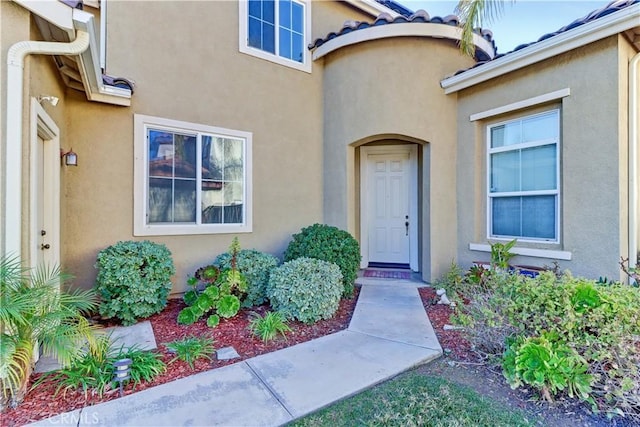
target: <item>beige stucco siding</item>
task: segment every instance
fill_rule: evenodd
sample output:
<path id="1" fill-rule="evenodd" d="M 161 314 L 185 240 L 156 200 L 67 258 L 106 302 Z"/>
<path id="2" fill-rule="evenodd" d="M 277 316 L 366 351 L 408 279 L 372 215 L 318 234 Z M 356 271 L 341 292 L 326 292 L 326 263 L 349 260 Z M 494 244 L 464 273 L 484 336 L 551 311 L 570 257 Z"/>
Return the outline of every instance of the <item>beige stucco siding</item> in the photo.
<path id="1" fill-rule="evenodd" d="M 56 69 L 51 56 L 47 55 L 33 55 L 26 56 L 23 74 L 22 137 L 22 183 L 8 182 L 9 187 L 14 188 L 20 185 L 22 193 L 22 207 L 14 207 L 22 210 L 22 224 L 21 231 L 22 249 L 21 258 L 25 266 L 34 266 L 36 260 L 31 259 L 31 245 L 35 238 L 34 233 L 37 231 L 31 221 L 33 215 L 30 201 L 35 195 L 31 194 L 31 159 L 34 154 L 32 145 L 31 122 L 36 119 L 31 116 L 31 99 L 43 95 L 55 96 L 60 99 L 56 107 L 46 102 L 42 103 L 43 108 L 59 129 L 61 146 L 68 148 L 68 136 L 66 126 L 66 118 L 67 104 L 65 98 L 66 89 Z M 42 39 L 30 13 L 23 8 L 12 2 L 2 1 L 0 5 L 0 37 L 2 41 L 2 54 L 0 70 L 1 79 L 2 109 L 0 116 L 2 125 L 2 148 L 0 156 L 0 163 L 5 153 L 5 144 L 16 144 L 18 141 L 6 141 L 6 99 L 7 78 L 6 74 L 7 54 L 10 47 L 19 42 L 33 40 L 37 41 Z M 64 169 L 61 173 L 61 180 L 64 180 Z"/>
<path id="2" fill-rule="evenodd" d="M 626 102 L 618 93 L 625 91 L 624 75 L 619 74 L 618 36 L 609 38 L 463 91 L 458 94 L 458 174 L 457 178 L 458 206 L 458 261 L 464 266 L 469 266 L 473 260 L 489 260 L 489 254 L 469 250 L 469 243 L 487 243 L 486 206 L 486 126 L 494 122 L 517 117 L 555 106 L 561 108 L 560 244 L 520 244 L 520 246 L 571 252 L 572 260 L 559 262 L 562 269 L 569 268 L 574 274 L 592 277 L 606 276 L 617 280 L 620 276 L 617 260 L 626 243 L 626 226 L 621 219 L 627 209 L 621 206 L 626 198 L 626 186 L 621 184 L 625 168 L 620 163 L 626 152 L 626 132 L 620 123 L 624 122 Z M 570 95 L 549 104 L 471 122 L 470 115 L 566 88 L 570 89 Z M 533 265 L 550 265 L 553 259 L 517 256 L 513 263 Z"/>
<path id="3" fill-rule="evenodd" d="M 312 73 L 299 71 L 238 52 L 238 3 L 232 2 L 112 2 L 108 9 L 108 48 L 107 65 L 109 74 L 129 77 L 137 82 L 131 108 L 86 103 L 80 96 L 72 100 L 70 131 L 76 140 L 72 148 L 79 154 L 80 166 L 71 173 L 64 189 L 67 208 L 65 232 L 62 239 L 67 243 L 63 257 L 66 265 L 78 278 L 77 283 L 85 288 L 93 285 L 96 273 L 93 266 L 97 251 L 120 240 L 133 239 L 134 157 L 133 114 L 149 115 L 253 133 L 253 232 L 238 235 L 243 248 L 255 248 L 280 256 L 292 235 L 304 226 L 323 221 L 322 206 L 322 64 L 314 64 Z M 172 252 L 177 270 L 173 292 L 183 292 L 186 278 L 198 267 L 213 260 L 216 255 L 226 250 L 234 234 L 209 234 L 205 235 L 152 237 L 151 240 L 166 244 Z M 339 5 L 313 2 L 314 26 L 338 28 L 351 9 Z M 341 11 L 334 22 L 326 23 L 336 10 Z"/>
<path id="4" fill-rule="evenodd" d="M 422 175 L 421 241 L 422 251 L 421 270 L 426 281 L 439 276 L 448 266 L 456 251 L 456 224 L 453 214 L 456 210 L 455 180 L 456 150 L 456 98 L 445 96 L 439 85 L 440 77 L 471 64 L 470 59 L 461 56 L 454 43 L 424 38 L 399 37 L 362 43 L 343 48 L 325 57 L 324 128 L 325 137 L 324 208 L 325 221 L 358 234 L 359 224 L 356 148 L 359 144 L 379 140 L 419 141 L 423 144 Z"/>

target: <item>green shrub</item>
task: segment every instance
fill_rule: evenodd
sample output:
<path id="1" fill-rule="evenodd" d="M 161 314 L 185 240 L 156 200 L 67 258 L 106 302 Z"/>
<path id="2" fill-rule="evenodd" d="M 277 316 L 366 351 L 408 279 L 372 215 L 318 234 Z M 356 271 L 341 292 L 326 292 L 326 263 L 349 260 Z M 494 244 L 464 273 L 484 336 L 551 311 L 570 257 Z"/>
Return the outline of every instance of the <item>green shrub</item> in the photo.
<path id="1" fill-rule="evenodd" d="M 168 350 L 176 355 L 176 356 L 168 362 L 172 363 L 177 360 L 185 361 L 193 370 L 194 367 L 194 362 L 199 359 L 204 359 L 211 360 L 211 356 L 215 351 L 213 339 L 208 337 L 198 337 L 192 336 L 183 339 L 170 342 L 165 344 Z"/>
<path id="2" fill-rule="evenodd" d="M 640 420 L 640 374 L 638 365 L 640 361 L 640 289 L 618 283 L 600 285 L 595 281 L 572 277 L 568 272 L 558 277 L 552 272 L 544 272 L 533 279 L 498 271 L 490 273 L 484 287 L 469 285 L 471 302 L 460 309 L 460 314 L 467 322 L 467 334 L 476 348 L 502 360 L 506 375 L 515 384 L 517 378 L 531 385 L 533 381 L 523 366 L 519 372 L 514 371 L 517 357 L 533 359 L 532 354 L 540 354 L 545 348 L 551 355 L 560 354 L 574 362 L 559 362 L 559 369 L 576 375 L 576 388 L 564 390 L 551 385 L 555 379 L 546 376 L 537 371 L 536 384 L 544 383 L 550 396 L 560 392 L 570 392 L 583 398 L 587 391 L 584 373 L 591 378 L 589 399 L 593 398 L 603 410 L 627 415 Z M 522 340 L 515 348 L 513 340 L 517 337 Z M 582 373 L 582 361 L 586 362 L 588 369 Z M 553 336 L 546 344 L 541 338 Z M 547 368 L 552 362 L 545 360 Z"/>
<path id="3" fill-rule="evenodd" d="M 265 343 L 273 339 L 279 334 L 286 339 L 286 332 L 290 332 L 291 328 L 287 324 L 285 317 L 279 312 L 273 312 L 269 311 L 263 317 L 256 313 L 252 313 L 252 319 L 249 325 L 250 331 L 255 335 L 261 338 Z"/>
<path id="4" fill-rule="evenodd" d="M 98 268 L 97 289 L 101 297 L 100 314 L 107 318 L 117 318 L 125 325 L 133 324 L 139 319 L 148 317 L 159 312 L 166 306 L 169 293 L 171 289 L 171 277 L 175 272 L 171 253 L 164 245 L 146 241 L 121 241 L 103 250 L 98 253 L 96 267 Z"/>
<path id="5" fill-rule="evenodd" d="M 334 315 L 338 308 L 343 289 L 341 273 L 339 267 L 335 264 L 321 260 L 303 257 L 287 262 L 272 271 L 268 288 L 268 295 L 272 306 L 275 310 L 283 312 L 286 317 L 293 318 L 308 323 L 312 323 L 322 319 L 329 319 Z"/>
<path id="6" fill-rule="evenodd" d="M 247 294 L 245 298 L 242 302 L 242 307 L 250 307 L 260 305 L 266 302 L 266 289 L 271 271 L 278 266 L 278 259 L 272 255 L 252 249 L 239 251 L 237 255 L 237 269 L 243 274 L 247 281 Z M 221 254 L 214 260 L 214 265 L 218 266 L 222 270 L 231 268 L 232 255 L 228 252 Z"/>
<path id="7" fill-rule="evenodd" d="M 350 298 L 353 294 L 353 288 L 361 260 L 359 243 L 347 232 L 332 226 L 320 224 L 315 224 L 302 229 L 300 233 L 293 235 L 293 239 L 289 244 L 284 255 L 284 260 L 288 261 L 302 257 L 312 258 L 334 263 L 338 265 L 342 274 L 343 286 L 343 295 Z"/>

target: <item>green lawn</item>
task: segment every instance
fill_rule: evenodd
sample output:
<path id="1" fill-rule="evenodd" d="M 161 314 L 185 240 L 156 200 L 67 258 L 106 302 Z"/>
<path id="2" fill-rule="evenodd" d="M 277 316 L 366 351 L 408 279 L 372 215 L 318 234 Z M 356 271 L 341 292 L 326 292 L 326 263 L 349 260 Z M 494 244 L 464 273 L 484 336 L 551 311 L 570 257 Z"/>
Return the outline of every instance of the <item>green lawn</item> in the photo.
<path id="1" fill-rule="evenodd" d="M 361 425 L 372 426 L 485 426 L 489 427 L 506 426 L 530 426 L 535 424 L 526 419 L 524 415 L 494 403 L 470 389 L 439 378 L 429 377 L 412 372 L 389 381 L 294 422 L 289 426 L 357 426 Z"/>

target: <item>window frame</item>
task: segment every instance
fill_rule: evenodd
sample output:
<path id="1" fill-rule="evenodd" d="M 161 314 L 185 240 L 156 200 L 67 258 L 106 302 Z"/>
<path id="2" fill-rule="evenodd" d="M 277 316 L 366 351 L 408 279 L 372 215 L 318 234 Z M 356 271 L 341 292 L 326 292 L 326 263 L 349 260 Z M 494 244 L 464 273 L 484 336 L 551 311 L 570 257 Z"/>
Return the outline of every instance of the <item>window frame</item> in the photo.
<path id="1" fill-rule="evenodd" d="M 145 115 L 134 114 L 134 236 L 188 235 L 211 234 L 245 233 L 252 232 L 252 132 L 247 132 Z M 185 134 L 196 134 L 199 148 L 197 155 L 198 165 L 201 161 L 200 140 L 205 135 L 235 138 L 244 140 L 243 190 L 244 220 L 243 224 L 207 224 L 197 223 L 201 216 L 197 214 L 199 207 L 202 179 L 196 176 L 196 223 L 185 223 L 151 224 L 147 223 L 148 204 L 149 162 L 149 154 L 146 141 L 149 128 Z"/>
<path id="2" fill-rule="evenodd" d="M 248 42 L 249 37 L 248 30 L 248 0 L 239 0 L 239 52 L 256 57 L 281 65 L 309 73 L 311 73 L 312 65 L 311 53 L 307 47 L 311 42 L 311 14 L 312 0 L 290 0 L 302 5 L 304 10 L 303 49 L 303 62 L 298 62 L 279 55 L 279 7 L 278 0 L 275 0 L 275 42 L 276 53 L 272 53 L 250 46 Z"/>
<path id="3" fill-rule="evenodd" d="M 520 242 L 558 244 L 560 243 L 561 219 L 561 112 L 558 107 L 528 114 L 522 114 L 515 118 L 504 120 L 486 126 L 486 134 L 486 221 L 487 238 L 494 240 L 509 240 L 516 239 Z M 515 191 L 491 193 L 491 180 L 492 176 L 491 155 L 497 153 L 506 152 L 548 145 L 555 144 L 556 163 L 555 167 L 556 179 L 555 190 L 541 190 Z M 493 198 L 537 196 L 535 195 L 554 195 L 556 199 L 555 218 L 555 238 L 539 238 L 524 236 L 516 236 L 498 235 L 493 232 Z M 512 123 L 521 122 L 525 120 L 554 113 L 556 119 L 556 137 L 493 148 L 491 132 L 494 128 Z"/>

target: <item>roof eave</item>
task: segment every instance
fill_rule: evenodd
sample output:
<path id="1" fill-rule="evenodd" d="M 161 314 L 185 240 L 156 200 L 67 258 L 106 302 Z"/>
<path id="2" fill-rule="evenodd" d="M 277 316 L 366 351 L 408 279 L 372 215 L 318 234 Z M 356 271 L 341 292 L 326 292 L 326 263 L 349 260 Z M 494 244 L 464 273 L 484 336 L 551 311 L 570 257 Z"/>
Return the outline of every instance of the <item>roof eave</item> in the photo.
<path id="1" fill-rule="evenodd" d="M 379 3 L 374 0 L 345 0 L 346 3 L 351 5 L 374 17 L 376 17 L 382 13 L 386 13 L 390 15 L 395 18 L 396 17 L 401 16 L 399 13 Z"/>
<path id="2" fill-rule="evenodd" d="M 441 87 L 445 90 L 445 94 L 451 94 L 527 66 L 544 60 L 630 29 L 637 27 L 640 20 L 640 3 L 580 26 L 501 57 L 492 61 L 466 71 L 458 75 L 446 78 L 441 81 Z"/>
<path id="3" fill-rule="evenodd" d="M 314 50 L 312 58 L 316 60 L 334 51 L 347 46 L 367 41 L 386 38 L 407 36 L 416 37 L 444 38 L 459 41 L 461 37 L 461 28 L 454 26 L 445 24 L 433 23 L 417 23 L 407 22 L 387 25 L 377 25 L 351 32 L 329 40 Z M 492 58 L 495 54 L 492 43 L 486 40 L 478 34 L 474 33 L 473 38 L 476 48 L 481 50 Z"/>
<path id="4" fill-rule="evenodd" d="M 94 18 L 92 14 L 73 8 L 58 1 L 13 0 L 18 4 L 49 23 L 63 30 L 70 41 L 74 40 L 76 36 L 76 30 L 82 30 L 88 33 L 90 38 L 89 48 L 77 57 L 78 66 L 84 90 L 89 100 L 118 105 L 129 106 L 132 94 L 131 90 L 108 86 L 103 83 L 99 57 L 97 38 L 95 32 Z"/>

